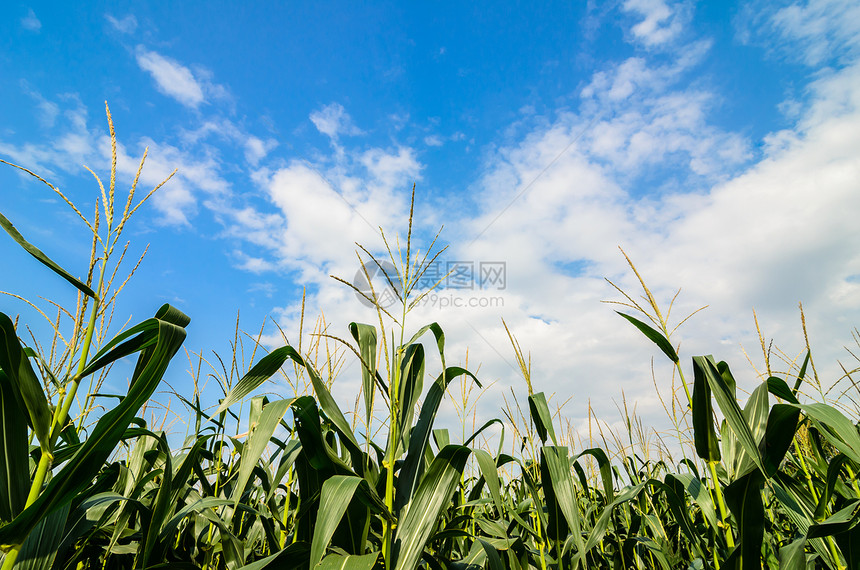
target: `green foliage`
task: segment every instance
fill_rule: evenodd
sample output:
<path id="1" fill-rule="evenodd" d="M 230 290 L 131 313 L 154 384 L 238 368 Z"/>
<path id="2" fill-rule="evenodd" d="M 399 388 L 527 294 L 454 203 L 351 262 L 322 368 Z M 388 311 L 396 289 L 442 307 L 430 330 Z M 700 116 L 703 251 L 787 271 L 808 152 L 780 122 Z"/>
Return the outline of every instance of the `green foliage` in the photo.
<path id="1" fill-rule="evenodd" d="M 337 366 L 330 351 L 320 362 L 318 346 L 288 345 L 271 350 L 245 367 L 238 341 L 231 361 L 212 375 L 223 387 L 223 396 L 211 415 L 201 401 L 197 364 L 194 395 L 180 397 L 188 411 L 189 432 L 181 445 L 141 416 L 183 342 L 190 318 L 166 304 L 148 319 L 111 337 L 109 309 L 121 287 L 112 287 L 111 252 L 130 214 L 136 180 L 121 216 L 114 216 L 115 163 L 108 192 L 100 183 L 104 225 L 98 199 L 93 223 L 82 217 L 95 237 L 86 279 L 76 278 L 23 238 L 4 216 L 0 224 L 24 249 L 76 288 L 70 336 L 54 332 L 64 349 L 46 355 L 21 341 L 18 322 L 0 312 L 0 545 L 5 553 L 3 569 L 119 569 L 172 568 L 258 570 L 269 568 L 385 570 L 437 569 L 710 568 L 860 568 L 860 494 L 856 474 L 860 468 L 859 420 L 834 401 L 804 401 L 808 353 L 798 373 L 781 378 L 769 373 L 742 404 L 729 366 L 709 356 L 692 357 L 693 390 L 690 394 L 667 321 L 632 262 L 649 304 L 644 307 L 625 293 L 627 308 L 644 313 L 645 320 L 621 314 L 668 358 L 683 386 L 686 403 L 670 395 L 681 461 L 639 455 L 632 445 L 577 447 L 551 410 L 552 397 L 533 391 L 530 363 L 508 330 L 528 390 L 521 426 L 509 407 L 506 421 L 491 420 L 459 443 L 435 421 L 453 381 L 480 387 L 477 377 L 463 367 L 446 365 L 444 333 L 436 322 L 411 332 L 406 315 L 424 293 L 415 287 L 434 257 L 412 255 L 411 221 L 405 251 L 388 249 L 396 274 L 386 276 L 403 303 L 399 315 L 380 305 L 375 293 L 360 292 L 377 307 L 378 325 L 350 323 L 351 342 L 322 333 L 314 337 L 345 344 L 360 363 L 360 393 L 353 412 L 343 411 L 330 392 Z M 98 389 L 114 362 L 137 355 L 128 389 L 110 410 L 89 420 Z M 295 395 L 272 400 L 255 392 L 292 365 Z M 503 428 L 497 449 L 476 443 L 481 432 L 496 424 Z M 91 382 L 75 418 L 70 408 L 80 382 Z M 504 430 L 513 430 L 520 453 L 503 453 Z M 631 445 L 637 428 L 635 418 L 625 415 Z M 372 255 L 362 263 L 381 265 Z"/>

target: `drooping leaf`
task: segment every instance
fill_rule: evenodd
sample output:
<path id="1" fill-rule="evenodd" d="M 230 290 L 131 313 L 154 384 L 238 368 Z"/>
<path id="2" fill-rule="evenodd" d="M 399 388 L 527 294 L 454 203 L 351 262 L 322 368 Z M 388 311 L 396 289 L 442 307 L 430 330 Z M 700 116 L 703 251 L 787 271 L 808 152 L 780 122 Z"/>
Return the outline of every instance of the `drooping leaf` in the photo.
<path id="1" fill-rule="evenodd" d="M 807 533 L 808 538 L 815 538 L 834 535 L 847 532 L 852 529 L 860 523 L 860 500 L 855 499 L 848 505 L 821 522 L 811 525 Z"/>
<path id="2" fill-rule="evenodd" d="M 706 378 L 704 367 L 696 366 L 694 358 L 694 385 L 692 399 L 692 419 L 694 431 L 694 439 L 697 455 L 707 462 L 719 461 L 721 457 L 720 447 L 714 425 L 711 388 Z"/>
<path id="3" fill-rule="evenodd" d="M 591 448 L 582 451 L 573 458 L 573 461 L 577 461 L 580 458 L 587 455 L 592 457 L 597 461 L 607 504 L 614 502 L 614 488 L 612 476 L 612 466 L 610 461 L 604 450 L 600 448 Z"/>
<path id="4" fill-rule="evenodd" d="M 775 474 L 779 468 L 787 452 L 791 445 L 796 433 L 800 414 L 800 410 L 795 406 L 784 404 L 776 404 L 771 408 L 768 418 L 764 437 L 761 442 L 760 447 L 763 462 L 769 476 Z"/>
<path id="5" fill-rule="evenodd" d="M 0 367 L 5 373 L 9 381 L 8 385 L 11 389 L 12 396 L 17 402 L 21 410 L 27 410 L 28 422 L 33 428 L 37 438 L 41 445 L 43 450 L 47 449 L 52 417 L 44 391 L 17 336 L 13 323 L 7 315 L 0 313 Z"/>
<path id="6" fill-rule="evenodd" d="M 235 403 L 240 401 L 276 373 L 288 359 L 298 357 L 299 364 L 304 364 L 304 362 L 292 346 L 285 346 L 274 350 L 260 359 L 233 387 L 225 396 L 212 417 L 217 416 Z"/>
<path id="7" fill-rule="evenodd" d="M 362 362 L 362 391 L 365 407 L 365 420 L 368 426 L 372 421 L 372 417 L 375 388 L 375 378 L 377 370 L 377 335 L 376 328 L 370 325 L 352 322 L 349 326 L 350 332 L 357 343 Z"/>
<path id="8" fill-rule="evenodd" d="M 832 406 L 821 403 L 814 403 L 799 406 L 806 415 L 815 420 L 824 428 L 822 432 L 829 442 L 856 463 L 860 463 L 860 433 L 855 425 L 838 410 Z"/>
<path id="9" fill-rule="evenodd" d="M 763 473 L 767 473 L 756 441 L 748 424 L 737 402 L 718 369 L 716 364 L 711 356 L 697 356 L 693 358 L 694 372 L 706 380 L 720 409 L 725 417 L 728 424 L 745 452 L 749 455 L 753 462 Z"/>
<path id="10" fill-rule="evenodd" d="M 26 412 L 20 408 L 14 396 L 14 392 L 7 374 L 0 369 L 0 520 L 5 523 L 10 521 L 24 509 L 26 498 L 28 494 L 30 478 Z"/>
<path id="11" fill-rule="evenodd" d="M 718 528 L 716 509 L 710 491 L 705 483 L 695 475 L 690 473 L 676 473 L 667 475 L 667 479 L 671 477 L 682 484 L 687 494 L 689 494 L 693 501 L 700 509 L 705 519 L 713 530 Z"/>
<path id="12" fill-rule="evenodd" d="M 153 334 L 156 341 L 142 350 L 133 374 L 128 394 L 118 405 L 104 414 L 98 421 L 91 434 L 74 455 L 50 481 L 36 501 L 22 512 L 9 524 L 0 528 L 0 545 L 21 544 L 37 523 L 51 512 L 72 500 L 77 493 L 88 485 L 119 442 L 138 410 L 150 397 L 158 385 L 172 359 L 185 339 L 185 326 L 190 320 L 185 314 L 165 304 L 152 320 L 158 325 Z"/>
<path id="13" fill-rule="evenodd" d="M 632 324 L 651 341 L 655 343 L 672 362 L 678 362 L 679 358 L 674 348 L 666 337 L 666 336 L 649 325 L 629 315 L 616 311 L 621 316 L 627 320 Z"/>
<path id="14" fill-rule="evenodd" d="M 28 253 L 85 294 L 94 299 L 96 295 L 91 288 L 58 265 L 39 249 L 27 241 L 7 218 L 0 212 L 0 226 Z"/>
<path id="15" fill-rule="evenodd" d="M 546 443 L 547 437 L 552 441 L 553 445 L 557 445 L 557 442 L 552 421 L 552 415 L 549 410 L 546 398 L 543 392 L 528 395 L 528 400 L 531 417 L 542 443 Z"/>

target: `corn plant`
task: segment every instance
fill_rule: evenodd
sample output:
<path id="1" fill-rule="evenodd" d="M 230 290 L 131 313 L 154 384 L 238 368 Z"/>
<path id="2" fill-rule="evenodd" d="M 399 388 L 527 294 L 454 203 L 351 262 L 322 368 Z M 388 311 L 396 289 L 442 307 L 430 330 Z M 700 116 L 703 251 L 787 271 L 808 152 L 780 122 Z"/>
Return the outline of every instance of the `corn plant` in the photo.
<path id="1" fill-rule="evenodd" d="M 93 172 L 101 191 L 101 202 L 97 197 L 94 218 L 90 220 L 57 188 L 25 168 L 11 165 L 44 182 L 74 210 L 92 233 L 92 252 L 86 278 L 81 280 L 59 266 L 38 248 L 26 240 L 5 216 L 0 215 L 0 225 L 27 252 L 80 291 L 70 339 L 63 339 L 57 322 L 55 334 L 65 345 L 55 363 L 22 344 L 12 319 L 1 312 L 0 391 L 2 395 L 2 483 L 0 487 L 0 516 L 5 524 L 0 529 L 0 544 L 5 552 L 3 570 L 12 568 L 20 556 L 27 560 L 50 560 L 55 556 L 72 500 L 89 486 L 124 435 L 139 408 L 151 397 L 170 361 L 183 342 L 189 318 L 167 304 L 157 311 L 155 316 L 102 343 L 95 329 L 104 327 L 106 316 L 121 286 L 112 287 L 118 266 L 125 254 L 124 248 L 117 262 L 111 264 L 124 228 L 133 214 L 160 185 L 134 205 L 134 195 L 146 155 L 142 159 L 120 216 L 116 209 L 116 139 L 110 112 L 106 108 L 111 137 L 112 157 L 109 188 Z M 138 358 L 127 392 L 118 405 L 102 415 L 89 434 L 70 421 L 69 413 L 81 382 L 108 369 L 114 361 L 136 353 Z M 50 402 L 36 371 L 56 390 Z M 30 469 L 31 456 L 36 468 Z"/>
<path id="2" fill-rule="evenodd" d="M 116 279 L 128 247 L 119 240 L 130 217 L 151 194 L 135 204 L 134 196 L 146 152 L 121 212 L 115 207 L 116 139 L 108 111 L 113 154 L 109 185 L 94 175 L 99 187 L 93 218 L 88 218 L 58 189 L 25 168 L 69 204 L 94 236 L 85 278 L 62 268 L 26 239 L 0 213 L 0 224 L 20 246 L 77 290 L 77 304 L 52 317 L 23 295 L 11 295 L 39 312 L 54 332 L 50 343 L 24 342 L 18 319 L 0 312 L 0 548 L 5 552 L 1 567 L 48 570 L 183 568 L 202 570 L 262 570 L 266 568 L 389 570 L 515 570 L 729 568 L 860 568 L 860 483 L 860 436 L 853 375 L 858 371 L 845 369 L 846 389 L 837 398 L 822 386 L 808 340 L 802 358 L 790 360 L 788 372 L 775 373 L 762 336 L 766 373 L 744 402 L 730 367 L 709 355 L 682 359 L 670 322 L 672 302 L 664 312 L 632 261 L 627 259 L 643 290 L 641 300 L 622 291 L 622 314 L 672 362 L 672 390 L 665 407 L 672 417 L 677 442 L 651 453 L 645 428 L 623 398 L 622 419 L 628 433 L 600 432 L 602 443 L 576 441 L 550 406 L 553 397 L 534 389 L 530 358 L 504 323 L 525 384 L 523 399 L 514 391 L 502 415 L 466 432 L 467 393 L 480 382 L 467 368 L 446 363 L 444 331 L 435 323 L 415 328 L 407 317 L 425 294 L 417 285 L 442 250 L 417 253 L 413 245 L 414 186 L 405 243 L 383 237 L 389 259 L 381 260 L 360 246 L 359 259 L 371 291 L 353 289 L 375 307 L 376 323 L 352 323 L 337 337 L 321 319 L 310 336 L 304 335 L 304 307 L 297 342 L 266 350 L 257 337 L 234 331 L 231 357 L 188 355 L 194 393 L 171 392 L 186 409 L 184 441 L 165 430 L 166 420 L 146 422 L 144 412 L 184 338 L 188 317 L 166 304 L 152 318 L 115 334 L 111 329 L 114 301 L 127 281 Z M 359 362 L 361 386 L 353 411 L 343 411 L 330 391 L 348 356 Z M 435 417 L 454 380 L 461 380 L 462 428 L 458 444 Z M 107 406 L 100 391 L 119 359 L 138 355 L 126 392 Z M 378 269 L 400 303 L 389 309 L 369 277 Z M 201 396 L 209 381 L 221 387 L 220 402 L 207 408 Z M 498 448 L 477 443 L 492 425 L 503 426 Z M 280 374 L 289 380 L 288 395 L 278 386 L 260 394 L 263 384 Z M 513 433 L 511 452 L 505 452 L 505 433 Z"/>

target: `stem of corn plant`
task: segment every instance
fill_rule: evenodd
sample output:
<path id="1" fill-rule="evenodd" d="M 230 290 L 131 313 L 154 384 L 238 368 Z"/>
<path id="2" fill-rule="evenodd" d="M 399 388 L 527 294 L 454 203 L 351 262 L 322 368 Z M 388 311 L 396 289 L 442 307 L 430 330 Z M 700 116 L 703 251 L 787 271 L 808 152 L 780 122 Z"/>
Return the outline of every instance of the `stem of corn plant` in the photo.
<path id="1" fill-rule="evenodd" d="M 400 328 L 400 340 L 397 346 L 394 361 L 393 380 L 389 385 L 389 392 L 390 411 L 389 418 L 390 424 L 386 471 L 386 487 L 385 504 L 389 512 L 393 513 L 394 507 L 394 467 L 396 459 L 396 450 L 398 443 L 398 415 L 400 403 L 399 398 L 403 352 L 403 345 L 405 341 L 405 323 L 407 311 L 407 303 L 406 294 L 409 289 L 409 282 L 410 252 L 407 251 L 405 274 L 401 276 L 402 284 L 403 298 Z M 393 562 L 391 549 L 396 522 L 386 521 L 383 538 L 383 556 L 386 570 L 392 570 Z"/>

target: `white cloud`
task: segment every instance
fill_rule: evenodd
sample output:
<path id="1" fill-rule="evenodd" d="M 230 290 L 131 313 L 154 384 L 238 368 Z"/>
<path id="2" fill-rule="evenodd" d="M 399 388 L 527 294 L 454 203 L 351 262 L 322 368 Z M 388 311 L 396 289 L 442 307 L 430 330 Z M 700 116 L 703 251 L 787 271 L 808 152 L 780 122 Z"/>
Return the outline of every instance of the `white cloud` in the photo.
<path id="1" fill-rule="evenodd" d="M 24 29 L 35 32 L 39 32 L 41 30 L 42 24 L 40 20 L 37 17 L 33 9 L 29 7 L 27 16 L 21 19 L 21 24 Z"/>
<path id="2" fill-rule="evenodd" d="M 266 155 L 278 145 L 277 141 L 273 139 L 269 139 L 265 141 L 255 136 L 249 136 L 245 142 L 245 160 L 255 168 Z"/>
<path id="3" fill-rule="evenodd" d="M 42 127 L 46 129 L 50 129 L 55 125 L 60 112 L 60 107 L 58 103 L 49 100 L 36 90 L 24 79 L 21 83 L 22 90 L 33 99 L 37 104 L 37 108 L 38 112 L 37 119 Z"/>
<path id="4" fill-rule="evenodd" d="M 635 38 L 647 47 L 656 47 L 665 45 L 676 39 L 680 34 L 686 21 L 686 6 L 679 3 L 671 6 L 664 0 L 626 0 L 623 5 L 623 9 L 628 12 L 632 12 L 643 18 L 640 22 L 633 26 L 631 30 Z"/>
<path id="5" fill-rule="evenodd" d="M 134 15 L 129 14 L 120 19 L 108 14 L 105 17 L 112 27 L 117 31 L 123 34 L 133 34 L 137 28 L 138 22 Z"/>
<path id="6" fill-rule="evenodd" d="M 792 4 L 779 9 L 772 17 L 772 24 L 786 40 L 801 47 L 805 62 L 810 65 L 818 65 L 835 56 L 856 55 L 860 44 L 860 6 L 856 2 L 840 0 L 810 0 Z"/>
<path id="7" fill-rule="evenodd" d="M 850 64 L 860 55 L 860 7 L 853 0 L 803 0 L 776 5 L 759 0 L 745 5 L 735 20 L 736 34 L 741 42 L 762 47 L 772 54 L 779 54 L 793 61 L 798 61 L 812 67 L 816 67 L 833 63 Z"/>
<path id="8" fill-rule="evenodd" d="M 346 135 L 350 136 L 363 134 L 353 123 L 351 118 L 346 112 L 343 106 L 337 103 L 332 103 L 310 113 L 310 119 L 313 123 L 320 133 L 324 134 L 334 140 L 338 139 L 340 135 Z"/>
<path id="9" fill-rule="evenodd" d="M 624 246 L 665 308 L 679 286 L 684 289 L 674 308 L 674 322 L 704 303 L 711 306 L 678 331 L 685 366 L 691 354 L 710 353 L 729 361 L 745 388 L 757 381 L 737 346 L 743 343 L 753 354 L 758 343 L 752 328 L 752 309 L 756 308 L 766 336 L 793 356 L 803 348 L 796 302 L 803 301 L 822 380 L 828 386 L 842 375 L 835 362 L 860 317 L 860 291 L 856 276 L 860 270 L 860 228 L 853 213 L 860 211 L 856 182 L 860 177 L 860 64 L 812 84 L 813 104 L 792 132 L 780 134 L 781 143 L 771 147 L 761 161 L 709 186 L 706 192 L 642 196 L 622 168 L 637 136 L 644 134 L 648 145 L 658 147 L 654 164 L 666 162 L 662 155 L 675 127 L 649 137 L 653 123 L 665 120 L 688 133 L 719 133 L 700 112 L 679 115 L 677 94 L 663 93 L 667 107 L 643 123 L 637 111 L 629 124 L 613 118 L 620 155 L 586 144 L 570 149 L 474 243 L 457 250 L 462 259 L 506 259 L 509 279 L 502 314 L 525 348 L 531 350 L 536 389 L 559 392 L 562 397 L 591 398 L 599 418 L 614 414 L 612 402 L 624 390 L 629 401 L 638 401 L 647 423 L 660 425 L 662 414 L 650 381 L 649 354 L 657 354 L 657 383 L 666 395 L 672 370 L 653 347 L 599 300 L 619 298 L 601 279 L 606 275 L 634 294 L 639 286 L 615 246 Z M 564 114 L 557 122 L 493 156 L 484 183 L 485 213 L 455 243 L 463 244 L 486 227 L 519 190 L 553 160 L 582 125 L 582 119 Z M 466 348 L 457 338 L 470 339 L 470 360 L 482 363 L 483 378 L 514 382 L 516 377 L 495 353 L 510 354 L 496 311 L 460 311 L 443 319 L 452 352 Z M 701 150 L 701 157 L 717 165 L 725 153 L 738 152 L 716 145 Z M 685 151 L 691 154 L 697 146 L 688 140 Z M 583 409 L 569 409 L 568 413 L 584 416 Z M 596 131 L 594 140 L 608 135 Z"/>
<path id="10" fill-rule="evenodd" d="M 477 197 L 481 211 L 475 216 L 447 212 L 440 217 L 456 218 L 442 238 L 453 244 L 447 260 L 506 261 L 507 287 L 500 291 L 440 291 L 435 304 L 418 307 L 410 317 L 409 331 L 434 320 L 446 330 L 448 362 L 463 362 L 468 348 L 470 365 L 485 383 L 499 381 L 480 406 L 488 415 L 497 416 L 501 395 L 510 386 L 523 390 L 500 316 L 531 354 L 534 389 L 557 393 L 558 400 L 577 397 L 565 411 L 580 428 L 589 399 L 598 418 L 612 418 L 623 391 L 649 425 L 665 426 L 662 408 L 651 381 L 651 356 L 661 395 L 668 395 L 673 369 L 655 347 L 599 300 L 620 298 L 602 279 L 607 276 L 637 297 L 638 283 L 616 247 L 625 247 L 665 310 L 678 288 L 684 288 L 670 315 L 674 323 L 705 303 L 711 305 L 676 332 L 685 368 L 691 355 L 712 353 L 730 363 L 743 390 L 759 381 L 740 350 L 742 344 L 758 363 L 751 309 L 756 308 L 765 336 L 793 357 L 803 348 L 796 302 L 803 301 L 818 368 L 827 386 L 842 375 L 835 363 L 860 316 L 860 227 L 855 220 L 860 204 L 860 65 L 827 74 L 810 86 L 810 101 L 794 128 L 769 135 L 761 159 L 750 165 L 750 142 L 742 135 L 718 128 L 711 119 L 716 96 L 702 87 L 678 86 L 691 64 L 683 62 L 660 68 L 634 58 L 596 77 L 583 93 L 582 113 L 561 112 L 550 122 L 488 156 Z M 272 176 L 268 188 L 286 222 L 274 239 L 285 259 L 302 258 L 300 281 L 313 286 L 305 314 L 321 309 L 340 327 L 351 320 L 375 321 L 347 288 L 325 277 L 330 272 L 350 279 L 357 265 L 348 259 L 352 240 L 373 240 L 372 228 L 362 223 L 318 173 L 305 163 L 294 163 Z M 404 210 L 402 196 L 396 209 L 361 192 L 376 178 L 389 186 L 419 169 L 408 151 L 345 152 L 369 170 L 367 178 L 346 163 L 324 169 L 326 178 L 375 214 L 371 222 L 396 225 Z M 643 172 L 661 168 L 698 178 L 697 193 L 681 185 L 653 193 L 638 187 Z M 440 307 L 439 302 L 492 296 L 502 299 L 503 307 Z M 286 330 L 295 330 L 299 321 L 295 306 L 281 312 Z M 603 105 L 604 114 L 576 145 L 569 144 Z M 333 387 L 338 397 L 354 397 L 353 378 Z M 775 363 L 781 374 L 788 365 Z"/>
<path id="11" fill-rule="evenodd" d="M 185 106 L 195 108 L 205 101 L 203 88 L 188 68 L 171 59 L 139 46 L 136 52 L 136 59 L 139 66 L 150 74 L 155 81 L 157 89 L 162 93 L 173 98 Z"/>

